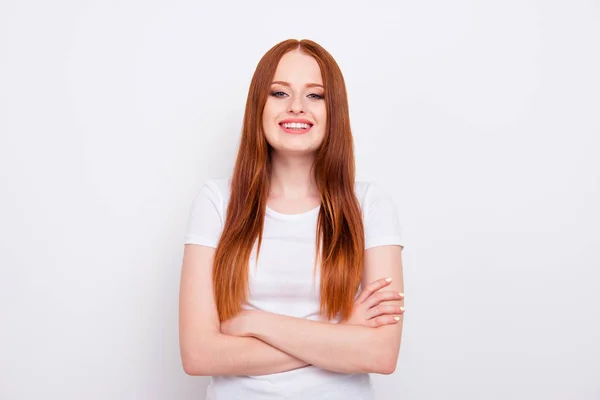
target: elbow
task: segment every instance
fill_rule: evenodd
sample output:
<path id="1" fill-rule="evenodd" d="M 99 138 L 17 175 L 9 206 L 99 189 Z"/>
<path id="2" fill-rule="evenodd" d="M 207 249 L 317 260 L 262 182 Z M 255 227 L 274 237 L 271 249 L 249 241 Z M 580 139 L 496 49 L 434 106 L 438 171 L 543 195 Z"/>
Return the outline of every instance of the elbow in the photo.
<path id="1" fill-rule="evenodd" d="M 181 354 L 181 361 L 183 369 L 186 374 L 190 376 L 211 376 L 212 374 L 208 367 L 207 363 L 203 359 L 203 357 L 198 355 L 199 352 L 192 354 L 194 355 L 183 352 Z"/>
<path id="2" fill-rule="evenodd" d="M 182 366 L 185 373 L 190 376 L 197 376 L 195 365 L 189 361 L 182 360 Z"/>
<path id="3" fill-rule="evenodd" d="M 389 375 L 394 373 L 396 369 L 397 363 L 397 358 L 388 356 L 388 357 L 374 361 L 373 365 L 369 369 L 368 373 L 373 373 L 385 375 Z"/>
<path id="4" fill-rule="evenodd" d="M 210 349 L 215 347 L 216 343 L 213 337 L 207 336 L 202 338 L 199 342 L 189 340 L 180 342 L 180 350 L 181 364 L 184 371 L 187 375 L 194 376 L 212 376 L 214 371 L 214 367 L 210 362 L 212 358 Z"/>
<path id="5" fill-rule="evenodd" d="M 388 330 L 386 336 L 380 337 L 375 341 L 376 345 L 372 346 L 373 350 L 371 354 L 370 361 L 368 367 L 370 373 L 375 373 L 385 375 L 389 375 L 394 373 L 396 369 L 400 351 L 401 335 L 392 330 Z"/>
<path id="6" fill-rule="evenodd" d="M 385 375 L 389 375 L 394 373 L 396 369 L 397 361 L 398 360 L 391 357 L 389 358 L 391 359 L 380 363 L 378 370 L 374 372 L 380 374 Z"/>
<path id="7" fill-rule="evenodd" d="M 366 371 L 365 372 L 378 374 L 387 375 L 393 374 L 396 370 L 399 352 L 391 350 L 388 346 L 380 352 L 373 352 L 374 357 L 370 361 L 369 365 L 366 366 Z"/>
<path id="8" fill-rule="evenodd" d="M 190 376 L 208 376 L 207 372 L 202 369 L 201 367 L 201 363 L 198 362 L 194 360 L 192 360 L 188 358 L 182 357 L 182 366 L 185 373 Z"/>
<path id="9" fill-rule="evenodd" d="M 185 373 L 190 376 L 211 376 L 214 374 L 202 365 L 203 363 L 196 361 L 187 360 L 182 360 L 182 366 Z"/>

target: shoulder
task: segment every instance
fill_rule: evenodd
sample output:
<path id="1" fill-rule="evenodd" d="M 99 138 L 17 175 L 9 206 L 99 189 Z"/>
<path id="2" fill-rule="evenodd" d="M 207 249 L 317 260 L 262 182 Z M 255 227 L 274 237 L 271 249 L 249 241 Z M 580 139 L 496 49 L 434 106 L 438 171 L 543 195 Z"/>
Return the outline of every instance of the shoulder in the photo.
<path id="1" fill-rule="evenodd" d="M 192 205 L 192 214 L 217 214 L 219 219 L 224 221 L 228 202 L 229 203 L 231 178 L 221 177 L 211 178 L 205 179 L 199 190 L 196 193 Z"/>
<path id="2" fill-rule="evenodd" d="M 205 180 L 197 196 L 198 197 L 202 197 L 207 196 L 215 205 L 219 210 L 223 210 L 226 207 L 230 194 L 231 177 L 213 177 Z"/>
<path id="3" fill-rule="evenodd" d="M 202 189 L 203 190 L 209 193 L 217 198 L 221 201 L 228 199 L 231 189 L 231 178 L 220 177 L 218 178 L 209 178 L 205 180 Z"/>
<path id="4" fill-rule="evenodd" d="M 396 204 L 393 198 L 387 189 L 383 185 L 373 182 L 360 181 L 355 183 L 356 194 L 359 201 L 363 215 L 365 234 L 365 249 L 387 245 L 397 245 L 404 246 L 403 229 Z"/>
<path id="5" fill-rule="evenodd" d="M 364 214 L 368 214 L 378 204 L 382 202 L 389 203 L 393 203 L 392 197 L 386 188 L 382 185 L 373 181 L 359 180 L 355 181 L 355 193 L 360 204 L 360 206 Z"/>
<path id="6" fill-rule="evenodd" d="M 229 194 L 229 190 L 230 180 L 226 178 L 211 178 L 205 180 L 200 189 L 193 200 L 189 216 L 187 231 L 185 238 L 185 244 L 198 244 L 216 248 L 225 220 L 225 216 Z"/>

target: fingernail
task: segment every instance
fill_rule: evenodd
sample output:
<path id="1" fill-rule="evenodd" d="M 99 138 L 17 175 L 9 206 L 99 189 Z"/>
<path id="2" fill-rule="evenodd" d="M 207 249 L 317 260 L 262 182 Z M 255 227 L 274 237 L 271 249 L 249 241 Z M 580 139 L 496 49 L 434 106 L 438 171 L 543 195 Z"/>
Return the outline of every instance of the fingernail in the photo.
<path id="1" fill-rule="evenodd" d="M 394 316 L 394 319 L 397 321 L 401 320 L 400 319 L 400 317 Z"/>
<path id="2" fill-rule="evenodd" d="M 389 277 L 385 279 L 385 281 L 390 282 L 393 280 L 391 279 L 393 278 Z"/>
<path id="3" fill-rule="evenodd" d="M 405 308 L 404 307 L 400 307 L 401 312 L 404 312 Z"/>
<path id="4" fill-rule="evenodd" d="M 398 294 L 402 297 L 404 297 L 404 293 L 402 292 L 398 292 Z"/>

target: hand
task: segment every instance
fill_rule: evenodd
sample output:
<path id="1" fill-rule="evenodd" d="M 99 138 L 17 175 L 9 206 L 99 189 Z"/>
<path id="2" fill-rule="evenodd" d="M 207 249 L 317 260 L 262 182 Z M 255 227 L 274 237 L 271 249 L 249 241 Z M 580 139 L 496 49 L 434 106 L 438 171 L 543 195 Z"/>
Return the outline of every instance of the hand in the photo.
<path id="1" fill-rule="evenodd" d="M 220 327 L 220 332 L 232 336 L 239 336 L 237 337 L 251 336 L 250 332 L 251 322 L 261 311 L 257 310 L 243 310 L 235 316 L 228 320 L 221 322 Z"/>
<path id="2" fill-rule="evenodd" d="M 384 325 L 396 324 L 399 320 L 399 316 L 404 313 L 404 308 L 397 305 L 387 304 L 380 304 L 389 301 L 401 301 L 405 296 L 395 291 L 378 291 L 391 283 L 391 280 L 379 279 L 366 286 L 355 300 L 352 313 L 350 317 L 345 323 L 347 324 L 364 326 L 369 327 L 378 327 Z"/>

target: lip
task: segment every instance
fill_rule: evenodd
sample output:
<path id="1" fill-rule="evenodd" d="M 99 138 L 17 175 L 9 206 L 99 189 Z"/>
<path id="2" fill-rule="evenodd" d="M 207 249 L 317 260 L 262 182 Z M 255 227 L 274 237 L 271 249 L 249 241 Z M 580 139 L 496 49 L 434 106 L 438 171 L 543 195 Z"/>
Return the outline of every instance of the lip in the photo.
<path id="1" fill-rule="evenodd" d="M 311 127 L 315 124 L 310 121 L 305 119 L 293 118 L 289 118 L 279 122 L 279 125 L 281 125 L 285 123 L 302 123 L 309 124 Z"/>
<path id="2" fill-rule="evenodd" d="M 305 119 L 293 118 L 288 118 L 290 119 L 286 119 L 279 122 L 280 129 L 289 134 L 300 135 L 305 134 L 311 130 L 314 124 L 310 121 Z M 287 129 L 282 125 L 286 123 L 302 123 L 307 124 L 309 125 L 308 129 Z"/>

